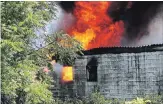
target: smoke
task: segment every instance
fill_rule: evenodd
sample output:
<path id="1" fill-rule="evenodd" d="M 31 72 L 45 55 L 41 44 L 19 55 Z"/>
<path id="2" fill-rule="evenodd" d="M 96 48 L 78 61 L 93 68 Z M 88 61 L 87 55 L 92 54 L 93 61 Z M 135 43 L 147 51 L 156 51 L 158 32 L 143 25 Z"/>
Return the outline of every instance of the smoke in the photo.
<path id="1" fill-rule="evenodd" d="M 125 19 L 123 19 L 125 23 L 125 29 L 126 31 L 123 38 L 122 42 L 122 46 L 140 46 L 145 45 L 157 44 L 157 42 L 153 40 L 152 41 L 152 33 L 153 35 L 153 37 L 157 35 L 154 34 L 162 34 L 161 29 L 162 26 L 161 25 L 157 25 L 157 22 L 161 21 L 161 17 L 158 15 L 162 13 L 160 10 L 161 5 L 163 2 L 154 2 L 148 1 L 150 2 L 132 2 L 132 4 L 133 4 L 131 8 L 127 10 L 124 14 Z M 154 28 L 159 28 L 159 32 L 158 30 L 157 33 L 153 33 L 155 32 Z M 150 36 L 151 38 L 151 39 L 149 38 Z M 157 39 L 155 38 L 153 38 L 153 39 Z"/>
<path id="2" fill-rule="evenodd" d="M 153 44 L 159 44 L 163 43 L 163 5 L 159 6 L 161 7 L 159 11 L 154 18 L 150 21 L 148 26 L 147 28 L 148 34 L 144 36 L 138 41 L 136 42 L 136 46 L 148 45 Z"/>
<path id="3" fill-rule="evenodd" d="M 109 9 L 108 7 L 108 15 L 111 16 L 114 22 L 121 20 L 124 22 L 125 26 L 125 32 L 123 35 L 121 42 L 121 46 L 138 46 L 156 44 L 163 43 L 163 32 L 162 28 L 163 28 L 162 24 L 163 10 L 159 8 L 162 6 L 163 2 L 147 1 L 142 2 L 138 1 L 134 1 L 130 2 L 126 1 L 117 1 L 119 2 L 113 1 L 110 7 Z M 61 29 L 66 31 L 67 28 L 73 26 L 71 25 L 75 22 L 75 18 L 73 15 L 73 11 L 75 7 L 75 2 L 73 1 L 65 1 L 59 3 L 59 7 L 61 10 L 61 14 L 63 15 L 59 17 L 59 21 L 56 26 L 59 28 L 53 30 L 57 30 L 61 30 Z"/>
<path id="4" fill-rule="evenodd" d="M 61 76 L 62 68 L 63 70 L 63 65 L 59 64 L 60 63 L 55 63 L 53 66 L 54 72 L 59 76 Z"/>
<path id="5" fill-rule="evenodd" d="M 108 9 L 108 14 L 111 18 L 112 16 L 113 21 L 115 22 L 121 20 L 125 19 L 123 18 L 127 9 L 129 9 L 129 6 L 130 2 L 126 1 L 121 2 L 117 2 L 113 1 Z"/>
<path id="6" fill-rule="evenodd" d="M 46 27 L 46 29 L 48 33 L 52 33 L 58 31 L 62 28 L 61 24 L 64 17 L 64 13 L 61 7 L 57 5 L 56 6 L 56 11 L 57 9 L 56 13 L 56 17 L 50 21 Z"/>
<path id="7" fill-rule="evenodd" d="M 63 6 L 60 6 L 60 3 L 58 3 L 56 9 L 57 9 L 56 18 L 55 18 L 51 21 L 49 23 L 46 27 L 47 31 L 50 33 L 52 33 L 62 30 L 66 31 L 67 27 L 68 28 L 74 23 L 75 19 L 72 13 L 67 11 L 68 10 L 70 9 L 67 9 L 66 11 L 62 8 L 61 7 Z"/>
<path id="8" fill-rule="evenodd" d="M 75 7 L 75 1 L 63 1 L 59 3 L 60 7 L 66 12 L 68 13 L 72 13 Z"/>
<path id="9" fill-rule="evenodd" d="M 122 46 L 139 46 L 155 44 L 159 44 L 163 43 L 163 17 L 163 10 L 162 6 L 163 6 L 160 2 L 160 6 L 158 3 L 153 3 L 155 4 L 154 7 L 151 3 L 153 2 L 149 3 L 148 9 L 145 10 L 142 15 L 134 17 L 133 20 L 128 22 L 127 20 L 126 24 L 129 26 L 126 26 L 126 32 L 123 38 L 122 42 Z M 135 23 L 131 21 L 136 21 Z M 140 10 L 143 8 L 139 7 L 141 8 Z M 133 11 L 135 10 L 130 10 Z M 136 15 L 131 15 L 134 16 Z M 135 14 L 137 14 L 136 12 Z"/>

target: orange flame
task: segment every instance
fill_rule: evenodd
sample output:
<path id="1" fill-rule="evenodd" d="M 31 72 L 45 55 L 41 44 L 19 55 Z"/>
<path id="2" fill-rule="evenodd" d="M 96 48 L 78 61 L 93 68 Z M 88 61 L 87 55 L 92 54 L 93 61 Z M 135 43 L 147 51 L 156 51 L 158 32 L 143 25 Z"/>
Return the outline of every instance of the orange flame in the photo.
<path id="1" fill-rule="evenodd" d="M 124 23 L 121 21 L 115 22 L 115 23 L 113 22 L 111 17 L 108 16 L 107 12 L 111 2 L 107 2 L 103 1 L 99 2 L 93 2 L 84 1 L 79 2 L 76 2 L 74 12 L 74 14 L 76 18 L 76 23 L 70 28 L 66 31 L 76 39 L 82 43 L 84 49 L 86 50 L 94 48 L 102 47 L 115 46 L 119 46 L 120 44 L 121 38 L 124 31 Z"/>
<path id="2" fill-rule="evenodd" d="M 64 66 L 66 67 L 63 67 L 62 72 L 61 76 L 62 74 L 62 81 L 64 82 L 68 82 L 73 81 L 73 71 L 72 67 L 68 66 Z"/>

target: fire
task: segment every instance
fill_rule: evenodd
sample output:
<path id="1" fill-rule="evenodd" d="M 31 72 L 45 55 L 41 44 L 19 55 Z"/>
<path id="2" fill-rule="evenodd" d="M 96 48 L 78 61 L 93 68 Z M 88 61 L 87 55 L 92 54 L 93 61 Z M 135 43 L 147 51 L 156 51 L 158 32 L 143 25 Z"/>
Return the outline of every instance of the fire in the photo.
<path id="1" fill-rule="evenodd" d="M 73 70 L 71 66 L 65 66 L 64 68 L 63 66 L 62 72 L 61 76 L 62 74 L 62 81 L 64 82 L 68 82 L 73 81 Z"/>
<path id="2" fill-rule="evenodd" d="M 74 11 L 74 15 L 76 18 L 76 23 L 66 31 L 76 39 L 82 43 L 84 49 L 86 50 L 94 48 L 102 47 L 115 46 L 119 46 L 120 44 L 121 38 L 124 31 L 124 25 L 123 21 L 113 22 L 111 17 L 107 14 L 107 12 L 111 4 L 111 2 L 102 1 L 100 2 L 96 2 L 83 1 L 79 2 L 75 2 L 76 4 Z"/>

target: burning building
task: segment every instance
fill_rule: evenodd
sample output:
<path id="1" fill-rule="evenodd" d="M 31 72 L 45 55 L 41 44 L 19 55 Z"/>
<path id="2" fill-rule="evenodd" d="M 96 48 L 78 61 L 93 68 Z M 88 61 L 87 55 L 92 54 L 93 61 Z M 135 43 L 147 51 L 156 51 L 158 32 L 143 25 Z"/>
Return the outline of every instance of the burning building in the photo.
<path id="1" fill-rule="evenodd" d="M 85 96 L 89 96 L 93 91 L 97 90 L 103 95 L 107 98 L 111 98 L 130 99 L 134 98 L 138 96 L 143 96 L 151 94 L 155 94 L 158 95 L 163 93 L 163 44 L 156 44 L 158 45 L 154 45 L 139 47 L 115 47 L 103 48 L 99 48 L 88 50 L 83 52 L 85 56 L 80 56 L 75 60 L 75 64 L 73 67 L 73 74 L 71 78 L 73 78 L 71 82 L 67 82 L 63 84 L 58 84 L 58 88 L 60 89 L 60 95 L 58 95 L 63 97 L 67 96 L 72 97 L 78 96 L 82 97 Z M 68 70 L 67 71 L 66 75 L 69 75 Z M 70 79 L 69 77 L 67 80 Z"/>
<path id="2" fill-rule="evenodd" d="M 65 67 L 63 72 L 62 79 L 65 79 L 65 83 L 58 84 L 58 89 L 67 88 L 59 93 L 67 91 L 67 95 L 68 96 L 89 96 L 93 91 L 97 90 L 103 95 L 107 98 L 115 98 L 130 99 L 134 98 L 138 96 L 142 96 L 150 94 L 159 94 L 163 93 L 163 34 L 162 28 L 163 26 L 163 16 L 162 7 L 163 2 L 108 2 L 104 1 L 100 2 L 79 2 L 67 3 L 61 3 L 63 8 L 66 12 L 70 12 L 75 18 L 72 24 L 64 29 L 69 35 L 73 37 L 77 40 L 82 43 L 84 50 L 84 55 L 79 57 L 75 60 L 75 64 L 73 68 Z M 66 93 L 58 95 L 61 96 L 65 96 Z"/>

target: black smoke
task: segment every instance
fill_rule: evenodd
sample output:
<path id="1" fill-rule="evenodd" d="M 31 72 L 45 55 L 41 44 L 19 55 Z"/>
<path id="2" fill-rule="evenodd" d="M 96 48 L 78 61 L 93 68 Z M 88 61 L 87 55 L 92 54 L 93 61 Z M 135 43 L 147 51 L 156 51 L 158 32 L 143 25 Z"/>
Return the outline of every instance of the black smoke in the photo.
<path id="1" fill-rule="evenodd" d="M 132 2 L 132 4 L 131 8 L 126 10 L 122 16 L 121 14 L 119 18 L 123 20 L 125 23 L 125 27 L 126 31 L 124 35 L 125 35 L 125 39 L 127 39 L 127 41 L 131 42 L 136 40 L 136 41 L 138 40 L 145 35 L 148 35 L 147 27 L 150 21 L 155 17 L 158 10 L 160 6 L 163 2 L 146 1 L 134 1 L 136 2 Z"/>
<path id="2" fill-rule="evenodd" d="M 61 1 L 59 4 L 63 10 L 69 13 L 69 12 L 73 12 L 73 10 L 75 7 L 75 1 Z"/>

